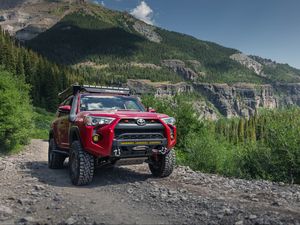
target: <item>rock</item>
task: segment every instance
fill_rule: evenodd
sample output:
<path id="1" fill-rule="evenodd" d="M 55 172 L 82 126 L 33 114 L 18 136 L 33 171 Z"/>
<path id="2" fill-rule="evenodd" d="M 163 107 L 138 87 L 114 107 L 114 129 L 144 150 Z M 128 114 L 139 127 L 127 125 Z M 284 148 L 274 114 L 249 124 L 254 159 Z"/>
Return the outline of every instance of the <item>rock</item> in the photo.
<path id="1" fill-rule="evenodd" d="M 252 213 L 249 217 L 250 220 L 253 220 L 257 218 L 257 216 L 256 215 L 252 215 Z"/>
<path id="2" fill-rule="evenodd" d="M 17 202 L 22 205 L 24 206 L 27 205 L 33 205 L 33 200 L 31 200 L 28 198 L 24 198 L 22 199 L 18 199 Z"/>
<path id="3" fill-rule="evenodd" d="M 224 215 L 223 213 L 219 213 L 218 215 L 217 213 L 217 218 L 221 219 L 225 216 Z"/>
<path id="4" fill-rule="evenodd" d="M 6 166 L 7 165 L 3 162 L 0 162 L 0 171 L 1 171 L 5 170 Z"/>
<path id="5" fill-rule="evenodd" d="M 77 222 L 73 217 L 69 217 L 71 218 L 68 218 L 65 222 L 66 225 L 72 225 L 76 223 Z"/>
<path id="6" fill-rule="evenodd" d="M 40 191 L 41 190 L 45 190 L 45 187 L 42 185 L 34 185 L 35 190 Z"/>
<path id="7" fill-rule="evenodd" d="M 162 199 L 166 199 L 168 197 L 167 193 L 161 193 L 160 196 Z"/>
<path id="8" fill-rule="evenodd" d="M 242 220 L 235 222 L 235 225 L 243 225 L 244 224 L 243 220 Z"/>
<path id="9" fill-rule="evenodd" d="M 3 15 L 0 15 L 0 22 L 2 22 L 6 21 L 7 18 Z"/>
<path id="10" fill-rule="evenodd" d="M 58 202 L 62 201 L 61 200 L 61 198 L 57 196 L 56 195 L 53 199 L 53 201 Z"/>
<path id="11" fill-rule="evenodd" d="M 180 198 L 182 201 L 187 201 L 188 199 L 189 198 L 183 195 L 181 195 Z"/>
<path id="12" fill-rule="evenodd" d="M 228 208 L 224 208 L 223 211 L 225 215 L 229 215 L 232 214 L 231 210 Z"/>
<path id="13" fill-rule="evenodd" d="M 187 193 L 187 190 L 185 189 L 180 189 L 179 192 L 182 193 Z"/>
<path id="14" fill-rule="evenodd" d="M 178 191 L 172 190 L 168 190 L 168 194 L 170 195 L 174 195 L 178 193 Z"/>
<path id="15" fill-rule="evenodd" d="M 282 203 L 278 201 L 274 201 L 273 203 L 272 201 L 272 205 L 278 207 L 282 205 Z"/>
<path id="16" fill-rule="evenodd" d="M 155 32 L 156 27 L 152 26 L 140 21 L 136 21 L 133 26 L 134 29 L 143 36 L 149 40 L 156 43 L 160 43 L 162 40 L 162 39 L 159 35 L 159 34 Z"/>
<path id="17" fill-rule="evenodd" d="M 258 202 L 259 202 L 259 199 L 257 198 L 251 198 L 251 201 Z"/>
<path id="18" fill-rule="evenodd" d="M 131 188 L 128 188 L 127 191 L 127 193 L 131 194 L 135 191 Z"/>
<path id="19" fill-rule="evenodd" d="M 263 65 L 246 55 L 241 53 L 237 53 L 232 55 L 231 54 L 230 58 L 236 61 L 249 69 L 253 70 L 257 75 L 266 76 L 262 73 L 263 69 Z"/>
<path id="20" fill-rule="evenodd" d="M 173 70 L 173 71 L 181 76 L 187 80 L 193 81 L 197 81 L 197 80 L 200 75 L 198 74 L 190 68 L 187 67 L 184 62 L 180 60 L 171 59 L 169 60 L 164 60 L 161 62 L 163 66 L 167 67 Z"/>
<path id="21" fill-rule="evenodd" d="M 199 215 L 207 217 L 209 214 L 207 211 L 202 211 L 200 212 L 195 212 L 196 215 Z"/>
<path id="22" fill-rule="evenodd" d="M 19 222 L 22 223 L 33 223 L 37 221 L 32 217 L 24 217 L 20 219 Z"/>
<path id="23" fill-rule="evenodd" d="M 13 214 L 13 210 L 10 208 L 6 206 L 2 205 L 0 205 L 0 222 L 2 219 L 2 221 L 7 219 L 11 217 Z"/>
<path id="24" fill-rule="evenodd" d="M 40 193 L 36 191 L 32 191 L 30 194 L 35 197 L 37 197 L 41 194 Z"/>

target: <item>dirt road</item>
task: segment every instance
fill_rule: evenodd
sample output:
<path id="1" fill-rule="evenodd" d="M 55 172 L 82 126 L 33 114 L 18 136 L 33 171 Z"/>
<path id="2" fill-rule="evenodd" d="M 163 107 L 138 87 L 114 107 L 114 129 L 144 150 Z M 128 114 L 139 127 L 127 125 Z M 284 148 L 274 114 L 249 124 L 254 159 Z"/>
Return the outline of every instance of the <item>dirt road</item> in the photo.
<path id="1" fill-rule="evenodd" d="M 188 168 L 179 166 L 171 177 L 163 179 L 156 179 L 151 176 L 146 165 L 123 167 L 119 167 L 112 170 L 108 169 L 104 170 L 98 169 L 93 183 L 85 187 L 75 187 L 70 182 L 67 168 L 60 170 L 49 170 L 47 166 L 47 153 L 48 143 L 40 140 L 34 140 L 20 155 L 0 158 L 0 224 L 96 224 L 240 224 L 300 224 L 300 186 L 279 184 L 263 181 L 250 181 L 224 178 L 220 176 L 193 172 Z"/>

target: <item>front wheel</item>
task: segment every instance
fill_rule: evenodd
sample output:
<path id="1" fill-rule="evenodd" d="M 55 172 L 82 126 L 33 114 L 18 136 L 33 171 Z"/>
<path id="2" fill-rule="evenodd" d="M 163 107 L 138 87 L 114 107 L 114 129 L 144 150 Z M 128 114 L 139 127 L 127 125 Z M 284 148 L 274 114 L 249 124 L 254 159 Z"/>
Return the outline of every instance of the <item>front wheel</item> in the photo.
<path id="1" fill-rule="evenodd" d="M 73 184 L 79 186 L 85 185 L 91 183 L 93 179 L 95 167 L 95 161 L 93 156 L 87 152 L 83 150 L 83 149 L 80 142 L 75 140 L 72 144 L 70 153 L 69 162 L 69 167 L 70 177 Z"/>
<path id="2" fill-rule="evenodd" d="M 169 152 L 164 155 L 158 155 L 157 159 L 156 160 L 154 159 L 151 160 L 151 163 L 149 163 L 149 168 L 154 177 L 168 177 L 173 171 L 175 164 L 176 159 L 175 152 L 174 150 L 170 150 Z"/>

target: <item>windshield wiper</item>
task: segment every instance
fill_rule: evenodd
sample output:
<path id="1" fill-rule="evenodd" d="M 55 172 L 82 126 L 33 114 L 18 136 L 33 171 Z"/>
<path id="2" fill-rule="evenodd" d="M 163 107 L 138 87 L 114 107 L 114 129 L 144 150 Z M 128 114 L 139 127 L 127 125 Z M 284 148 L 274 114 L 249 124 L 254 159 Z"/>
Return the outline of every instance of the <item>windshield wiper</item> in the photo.
<path id="1" fill-rule="evenodd" d="M 140 110 L 134 109 L 118 109 L 115 111 L 133 111 L 140 112 Z"/>

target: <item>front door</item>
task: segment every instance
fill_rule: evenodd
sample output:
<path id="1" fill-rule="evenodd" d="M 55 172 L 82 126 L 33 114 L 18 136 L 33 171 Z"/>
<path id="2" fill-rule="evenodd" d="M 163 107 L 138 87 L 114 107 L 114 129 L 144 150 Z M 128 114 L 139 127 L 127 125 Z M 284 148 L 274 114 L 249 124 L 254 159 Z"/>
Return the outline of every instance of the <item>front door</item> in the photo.
<path id="1" fill-rule="evenodd" d="M 57 143 L 60 148 L 69 148 L 69 132 L 70 124 L 69 117 L 69 113 L 59 112 L 58 118 L 56 122 L 57 124 L 58 143 Z M 73 98 L 72 97 L 65 101 L 63 105 L 68 105 L 72 106 L 72 102 Z"/>

